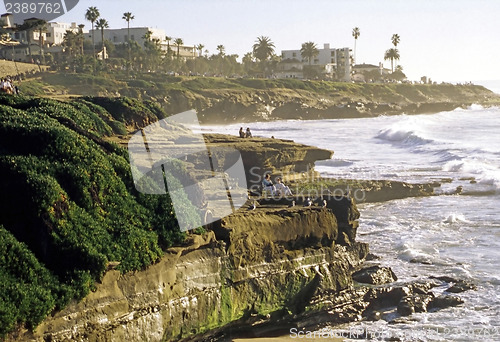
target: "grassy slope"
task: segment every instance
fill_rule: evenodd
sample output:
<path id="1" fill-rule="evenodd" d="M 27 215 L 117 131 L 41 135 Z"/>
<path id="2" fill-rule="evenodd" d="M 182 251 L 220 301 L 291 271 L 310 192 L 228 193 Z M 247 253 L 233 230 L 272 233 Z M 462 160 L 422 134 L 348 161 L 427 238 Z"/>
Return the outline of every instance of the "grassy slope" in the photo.
<path id="1" fill-rule="evenodd" d="M 165 97 L 176 92 L 180 92 L 214 98 L 232 92 L 281 91 L 318 99 L 325 98 L 336 103 L 345 103 L 351 101 L 358 101 L 382 103 L 392 103 L 464 101 L 484 103 L 500 103 L 500 98 L 482 86 L 441 84 L 431 85 L 389 84 L 369 84 L 317 81 L 306 81 L 290 79 L 234 79 L 195 77 L 175 77 L 158 74 L 143 74 L 133 78 L 128 78 L 124 75 L 116 74 L 104 74 L 100 76 L 94 76 L 82 74 L 68 74 L 46 73 L 40 79 L 23 82 L 23 90 L 27 93 L 39 92 L 41 88 L 49 95 L 68 93 L 78 95 L 101 95 L 114 96 L 118 93 L 121 95 L 141 99 L 155 98 L 162 101 Z"/>
<path id="2" fill-rule="evenodd" d="M 63 307 L 73 298 L 83 298 L 93 287 L 94 282 L 102 276 L 108 262 L 118 261 L 120 270 L 125 271 L 141 269 L 160 258 L 165 248 L 183 240 L 184 235 L 179 232 L 169 196 L 143 195 L 135 191 L 131 177 L 127 151 L 108 141 L 107 137 L 124 131 L 125 125 L 136 126 L 163 117 L 164 113 L 155 105 L 125 98 L 119 99 L 85 98 L 64 103 L 53 100 L 19 96 L 0 96 L 0 175 L 3 180 L 0 184 L 1 197 L 0 226 L 0 337 L 22 325 L 32 329 L 51 311 Z"/>

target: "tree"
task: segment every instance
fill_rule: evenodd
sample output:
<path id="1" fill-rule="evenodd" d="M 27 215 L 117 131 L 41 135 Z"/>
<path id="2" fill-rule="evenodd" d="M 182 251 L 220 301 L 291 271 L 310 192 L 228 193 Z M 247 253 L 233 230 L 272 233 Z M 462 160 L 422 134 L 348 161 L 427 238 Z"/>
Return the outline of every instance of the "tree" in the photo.
<path id="1" fill-rule="evenodd" d="M 360 29 L 357 27 L 355 27 L 352 32 L 352 36 L 353 36 L 355 40 L 354 49 L 354 65 L 356 62 L 356 46 L 357 40 L 360 35 Z"/>
<path id="2" fill-rule="evenodd" d="M 177 50 L 177 59 L 179 59 L 180 55 L 180 45 L 181 47 L 184 43 L 182 39 L 183 38 L 176 38 L 174 41 L 175 46 L 176 44 Z"/>
<path id="3" fill-rule="evenodd" d="M 71 30 L 67 30 L 64 35 L 62 44 L 65 49 L 65 52 L 68 52 L 70 57 L 74 56 L 75 52 L 78 48 L 79 44 L 78 43 L 78 35 L 72 31 Z"/>
<path id="4" fill-rule="evenodd" d="M 204 45 L 200 43 L 200 44 L 197 45 L 196 48 L 199 52 L 199 57 L 202 57 L 202 53 L 205 46 Z"/>
<path id="5" fill-rule="evenodd" d="M 99 11 L 96 7 L 92 6 L 88 8 L 85 14 L 85 19 L 91 22 L 92 30 L 92 37 L 93 55 L 95 59 L 95 50 L 94 31 L 94 24 L 99 17 L 100 15 Z"/>
<path id="6" fill-rule="evenodd" d="M 400 57 L 399 52 L 396 48 L 391 48 L 385 52 L 384 59 L 385 60 L 391 60 L 391 74 L 394 70 L 394 60 L 399 60 Z"/>
<path id="7" fill-rule="evenodd" d="M 107 20 L 103 18 L 101 18 L 97 20 L 96 25 L 96 29 L 100 29 L 101 31 L 102 48 L 103 52 L 103 59 L 105 58 L 104 55 L 105 46 L 104 39 L 104 30 L 105 28 L 109 28 L 109 25 Z"/>
<path id="8" fill-rule="evenodd" d="M 41 19 L 27 19 L 29 20 L 25 20 L 23 24 L 18 27 L 18 31 L 26 31 L 27 40 L 28 44 L 28 49 L 30 57 L 31 59 L 32 57 L 31 42 L 32 37 L 32 33 L 35 31 L 40 30 L 40 34 L 39 38 L 40 42 L 40 48 L 41 50 L 42 37 L 41 35 L 42 31 L 46 24 L 46 21 Z M 42 52 L 40 49 L 40 53 Z"/>
<path id="9" fill-rule="evenodd" d="M 391 39 L 392 43 L 394 46 L 396 48 L 400 41 L 400 36 L 397 34 L 393 34 Z"/>
<path id="10" fill-rule="evenodd" d="M 401 65 L 397 65 L 394 72 L 391 75 L 391 76 L 394 80 L 401 81 L 405 80 L 407 78 L 403 71 L 403 67 Z"/>
<path id="11" fill-rule="evenodd" d="M 254 45 L 253 46 L 253 53 L 255 57 L 256 58 L 260 61 L 262 62 L 266 60 L 274 54 L 274 50 L 275 48 L 274 44 L 270 39 L 269 37 L 262 36 L 258 37 Z"/>
<path id="12" fill-rule="evenodd" d="M 253 54 L 255 58 L 259 60 L 261 72 L 266 70 L 266 63 L 268 59 L 273 56 L 275 47 L 273 42 L 271 41 L 269 37 L 261 36 L 256 38 L 257 39 L 253 47 Z"/>
<path id="13" fill-rule="evenodd" d="M 128 57 L 128 63 L 127 70 L 129 70 L 129 66 L 131 62 L 130 45 L 130 21 L 136 18 L 134 16 L 131 12 L 124 12 L 123 15 L 122 19 L 124 19 L 127 23 L 127 37 Z"/>
<path id="14" fill-rule="evenodd" d="M 307 43 L 303 43 L 300 51 L 302 56 L 307 58 L 309 63 L 309 66 L 311 66 L 313 58 L 317 56 L 319 54 L 319 50 L 314 42 L 305 42 Z"/>
<path id="15" fill-rule="evenodd" d="M 217 49 L 218 52 L 219 50 L 219 54 L 217 54 L 221 57 L 224 57 L 225 53 L 225 49 L 224 45 L 218 45 L 216 49 Z"/>

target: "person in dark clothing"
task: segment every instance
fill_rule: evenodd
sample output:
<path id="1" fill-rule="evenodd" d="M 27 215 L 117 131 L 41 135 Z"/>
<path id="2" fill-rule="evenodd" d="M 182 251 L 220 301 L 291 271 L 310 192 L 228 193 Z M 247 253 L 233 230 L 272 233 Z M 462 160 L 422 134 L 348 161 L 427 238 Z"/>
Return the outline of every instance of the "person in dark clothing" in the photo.
<path id="1" fill-rule="evenodd" d="M 245 132 L 243 131 L 243 127 L 240 127 L 239 134 L 240 138 L 245 138 L 246 136 Z"/>

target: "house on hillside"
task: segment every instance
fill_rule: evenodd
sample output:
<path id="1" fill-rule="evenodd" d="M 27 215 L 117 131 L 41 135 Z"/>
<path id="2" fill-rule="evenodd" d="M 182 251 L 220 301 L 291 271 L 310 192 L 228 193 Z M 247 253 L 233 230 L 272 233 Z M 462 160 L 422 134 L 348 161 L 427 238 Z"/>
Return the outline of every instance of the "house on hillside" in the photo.
<path id="1" fill-rule="evenodd" d="M 351 81 L 352 63 L 352 51 L 348 48 L 331 48 L 329 44 L 324 44 L 323 48 L 318 50 L 318 55 L 310 61 L 301 55 L 300 49 L 296 50 L 282 50 L 282 60 L 278 65 L 278 71 L 275 75 L 280 78 L 304 78 L 304 74 L 308 71 L 317 75 L 322 78 L 345 81 L 347 82 Z"/>
<path id="2" fill-rule="evenodd" d="M 358 64 L 353 67 L 353 74 L 352 79 L 356 82 L 375 82 L 379 80 L 390 73 L 389 69 L 383 67 L 383 65 L 381 62 L 377 67 L 376 65 L 363 63 L 364 64 Z"/>

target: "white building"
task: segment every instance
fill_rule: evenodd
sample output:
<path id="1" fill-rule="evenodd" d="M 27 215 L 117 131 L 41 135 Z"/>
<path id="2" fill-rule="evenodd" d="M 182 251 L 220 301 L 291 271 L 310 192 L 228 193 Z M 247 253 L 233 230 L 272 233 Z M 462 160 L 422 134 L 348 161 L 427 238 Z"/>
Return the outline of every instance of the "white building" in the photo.
<path id="1" fill-rule="evenodd" d="M 324 44 L 323 48 L 318 50 L 319 54 L 310 61 L 309 61 L 307 57 L 303 57 L 300 50 L 282 50 L 282 61 L 284 62 L 280 67 L 280 75 L 277 77 L 287 77 L 287 71 L 293 71 L 293 77 L 301 78 L 297 76 L 297 69 L 303 69 L 303 67 L 308 65 L 320 67 L 327 76 L 340 80 L 347 81 L 351 81 L 352 59 L 352 54 L 350 48 L 342 48 L 338 49 L 334 48 L 330 48 L 330 44 Z M 293 69 L 288 70 L 287 66 L 291 66 Z M 289 61 L 293 61 L 295 63 L 290 63 Z M 301 67 L 297 64 L 300 63 Z"/>
<path id="2" fill-rule="evenodd" d="M 167 53 L 169 46 L 173 53 L 177 53 L 177 46 L 172 42 L 175 40 L 166 41 L 166 32 L 162 29 L 144 27 L 130 27 L 130 40 L 137 42 L 140 46 L 144 48 L 144 44 L 146 41 L 145 37 L 148 31 L 151 31 L 151 40 L 158 40 L 161 48 L 165 52 Z M 126 44 L 129 39 L 128 34 L 129 30 L 126 28 L 121 28 L 119 29 L 104 29 L 104 39 L 109 41 L 116 45 L 122 44 Z M 197 49 L 193 46 L 181 45 L 183 46 L 179 46 L 179 56 L 185 59 L 194 58 L 197 56 Z M 92 40 L 92 32 L 94 32 L 94 41 L 96 45 L 102 44 L 101 37 L 102 37 L 102 33 L 100 29 L 95 29 L 86 34 L 85 35 L 85 39 Z"/>
<path id="3" fill-rule="evenodd" d="M 70 24 L 66 23 L 54 22 L 48 22 L 46 28 L 45 33 L 43 33 L 45 42 L 50 45 L 62 45 L 66 31 L 71 31 L 78 34 L 79 28 L 74 22 Z M 38 40 L 38 35 L 34 38 Z M 85 31 L 84 32 L 85 35 Z"/>

